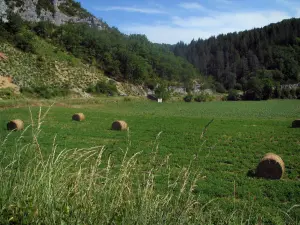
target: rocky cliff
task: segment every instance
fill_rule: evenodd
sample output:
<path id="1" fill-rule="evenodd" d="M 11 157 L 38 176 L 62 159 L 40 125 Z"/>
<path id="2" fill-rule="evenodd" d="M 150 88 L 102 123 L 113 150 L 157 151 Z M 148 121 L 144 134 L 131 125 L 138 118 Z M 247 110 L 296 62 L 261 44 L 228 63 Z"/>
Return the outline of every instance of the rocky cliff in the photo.
<path id="1" fill-rule="evenodd" d="M 96 27 L 100 29 L 107 29 L 107 24 L 102 21 L 91 14 L 81 7 L 79 3 L 72 0 L 0 0 L 0 17 L 3 21 L 7 21 L 7 15 L 9 10 L 20 15 L 24 20 L 34 22 L 45 21 L 49 21 L 57 25 L 60 25 L 69 22 L 82 23 L 86 23 L 92 26 Z"/>

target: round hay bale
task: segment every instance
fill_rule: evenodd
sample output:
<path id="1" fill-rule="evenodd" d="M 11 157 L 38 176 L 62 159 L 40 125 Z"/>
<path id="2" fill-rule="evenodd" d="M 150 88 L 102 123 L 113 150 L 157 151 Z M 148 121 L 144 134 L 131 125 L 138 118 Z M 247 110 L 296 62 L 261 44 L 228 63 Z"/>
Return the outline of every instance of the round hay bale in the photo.
<path id="1" fill-rule="evenodd" d="M 292 127 L 295 128 L 300 128 L 300 119 L 297 119 L 292 122 Z"/>
<path id="2" fill-rule="evenodd" d="M 112 130 L 127 130 L 128 126 L 126 122 L 124 121 L 117 121 L 113 122 L 112 126 Z"/>
<path id="3" fill-rule="evenodd" d="M 257 177 L 259 177 L 269 179 L 280 179 L 283 175 L 285 170 L 285 166 L 283 160 L 278 155 L 271 153 L 267 153 L 262 159 L 257 167 L 256 173 Z"/>
<path id="4" fill-rule="evenodd" d="M 77 113 L 72 116 L 72 120 L 78 121 L 82 121 L 85 120 L 85 117 L 83 113 Z"/>
<path id="5" fill-rule="evenodd" d="M 23 130 L 24 128 L 24 122 L 22 120 L 18 119 L 14 120 L 11 120 L 11 121 L 7 123 L 7 130 L 12 130 L 16 131 Z"/>

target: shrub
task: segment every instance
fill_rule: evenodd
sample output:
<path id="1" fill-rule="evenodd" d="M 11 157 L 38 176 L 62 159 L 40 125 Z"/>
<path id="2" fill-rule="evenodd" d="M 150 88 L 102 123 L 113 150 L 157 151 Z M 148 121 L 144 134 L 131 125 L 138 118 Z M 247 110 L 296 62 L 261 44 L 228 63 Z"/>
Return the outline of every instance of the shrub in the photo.
<path id="1" fill-rule="evenodd" d="M 63 3 L 60 4 L 59 7 L 58 7 L 61 12 L 69 16 L 77 16 L 81 18 L 84 18 L 89 16 L 90 15 L 86 10 L 81 7 L 81 4 L 82 3 L 71 0 L 68 0 Z"/>
<path id="2" fill-rule="evenodd" d="M 55 87 L 53 88 L 45 86 L 39 86 L 35 87 L 24 87 L 20 90 L 22 94 L 30 96 L 42 98 L 49 99 L 55 97 L 63 97 L 69 95 L 69 92 L 70 94 L 69 88 Z"/>
<path id="3" fill-rule="evenodd" d="M 224 85 L 218 82 L 217 81 L 215 85 L 216 91 L 216 92 L 221 93 L 225 93 L 226 91 L 225 87 L 223 86 Z"/>
<path id="4" fill-rule="evenodd" d="M 207 94 L 209 93 L 204 93 L 204 92 L 198 95 L 194 98 L 194 101 L 199 102 L 206 102 L 214 100 L 214 96 Z"/>
<path id="5" fill-rule="evenodd" d="M 271 98 L 273 94 L 273 81 L 270 79 L 266 79 L 262 82 L 264 83 L 262 92 L 262 96 L 264 100 L 267 100 Z"/>
<path id="6" fill-rule="evenodd" d="M 242 90 L 243 88 L 242 84 L 238 83 L 236 83 L 234 87 L 234 89 L 238 90 Z"/>
<path id="7" fill-rule="evenodd" d="M 9 88 L 0 88 L 0 99 L 13 99 L 15 96 L 13 89 Z"/>
<path id="8" fill-rule="evenodd" d="M 295 99 L 297 98 L 296 89 L 292 88 L 291 90 L 290 88 L 290 98 Z"/>
<path id="9" fill-rule="evenodd" d="M 280 99 L 282 95 L 282 92 L 280 86 L 276 86 L 276 87 L 273 93 L 273 98 L 277 98 Z"/>
<path id="10" fill-rule="evenodd" d="M 157 84 L 158 83 L 154 80 L 148 80 L 147 82 L 146 80 L 145 86 L 151 90 L 154 90 Z"/>
<path id="11" fill-rule="evenodd" d="M 101 94 L 114 95 L 118 93 L 118 91 L 114 81 L 111 80 L 107 82 L 103 81 L 99 81 L 96 85 L 89 85 L 87 89 L 86 90 L 87 93 L 94 93 Z"/>
<path id="12" fill-rule="evenodd" d="M 52 12 L 53 16 L 55 12 L 55 10 L 54 6 L 51 1 L 47 0 L 38 0 L 36 8 L 36 12 L 40 17 L 41 10 L 44 9 L 46 11 L 48 11 Z"/>
<path id="13" fill-rule="evenodd" d="M 34 53 L 36 52 L 35 48 L 33 44 L 34 35 L 31 33 L 27 31 L 26 31 L 22 33 L 18 33 L 15 37 L 15 46 L 20 49 L 24 51 L 25 52 L 29 52 Z"/>
<path id="14" fill-rule="evenodd" d="M 7 31 L 13 34 L 15 34 L 21 31 L 21 30 L 23 26 L 23 21 L 21 17 L 19 16 L 21 15 L 16 14 L 11 12 L 11 13 L 8 14 L 8 21 L 9 21 L 6 25 L 5 27 Z"/>
<path id="15" fill-rule="evenodd" d="M 263 82 L 259 79 L 255 77 L 252 77 L 247 83 L 247 87 L 246 91 L 244 95 L 244 99 L 247 100 L 261 100 L 263 97 Z"/>
<path id="16" fill-rule="evenodd" d="M 126 102 L 130 102 L 131 100 L 131 98 L 129 97 L 124 97 L 124 101 Z"/>
<path id="17" fill-rule="evenodd" d="M 193 95 L 190 94 L 186 96 L 185 95 L 184 100 L 186 102 L 191 102 L 193 99 Z"/>
<path id="18" fill-rule="evenodd" d="M 170 91 L 168 91 L 166 87 L 163 85 L 159 85 L 155 90 L 155 96 L 158 100 L 158 98 L 162 98 L 165 101 L 169 99 L 171 95 Z"/>
<path id="19" fill-rule="evenodd" d="M 95 93 L 96 92 L 96 88 L 95 85 L 89 85 L 86 90 L 87 93 Z"/>
<path id="20" fill-rule="evenodd" d="M 238 90 L 232 89 L 231 89 L 228 94 L 227 99 L 229 101 L 237 101 L 241 100 L 241 96 Z"/>
<path id="21" fill-rule="evenodd" d="M 300 99 L 300 88 L 299 86 L 296 90 L 296 95 L 297 99 Z"/>
<path id="22" fill-rule="evenodd" d="M 287 99 L 291 98 L 290 92 L 289 88 L 283 88 L 282 91 L 281 98 L 283 99 Z"/>
<path id="23" fill-rule="evenodd" d="M 102 82 L 98 82 L 95 87 L 96 91 L 96 93 L 106 94 L 110 95 L 114 95 L 118 93 L 116 85 L 111 83 L 111 82 L 100 81 Z"/>

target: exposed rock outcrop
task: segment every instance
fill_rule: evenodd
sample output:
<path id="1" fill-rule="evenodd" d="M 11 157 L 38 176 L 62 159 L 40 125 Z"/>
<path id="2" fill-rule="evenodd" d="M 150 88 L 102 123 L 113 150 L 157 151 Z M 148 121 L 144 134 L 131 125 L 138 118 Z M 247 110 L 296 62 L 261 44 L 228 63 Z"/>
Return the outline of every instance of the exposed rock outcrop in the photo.
<path id="1" fill-rule="evenodd" d="M 7 22 L 7 14 L 8 6 L 7 6 L 5 1 L 4 0 L 0 0 L 0 20 L 5 21 L 3 22 Z"/>
<path id="2" fill-rule="evenodd" d="M 70 5 L 71 0 L 46 0 L 49 1 L 46 6 L 42 5 L 38 0 L 18 0 L 18 4 L 13 0 L 6 1 L 4 0 L 0 0 L 0 17 L 3 21 L 7 21 L 7 12 L 9 8 L 15 13 L 19 14 L 24 20 L 34 22 L 45 21 L 49 21 L 57 25 L 61 25 L 68 22 L 81 23 L 85 23 L 91 26 L 96 27 L 100 29 L 104 29 L 108 26 L 103 22 L 80 7 L 75 8 L 72 4 Z M 61 9 L 64 7 L 74 12 L 74 16 L 69 15 Z M 9 2 L 9 5 L 6 3 Z"/>

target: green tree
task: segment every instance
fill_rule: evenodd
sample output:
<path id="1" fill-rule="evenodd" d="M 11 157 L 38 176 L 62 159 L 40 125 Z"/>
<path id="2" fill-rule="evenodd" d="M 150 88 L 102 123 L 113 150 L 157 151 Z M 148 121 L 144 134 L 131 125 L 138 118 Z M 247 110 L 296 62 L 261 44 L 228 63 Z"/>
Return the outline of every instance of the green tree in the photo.
<path id="1" fill-rule="evenodd" d="M 247 89 L 244 95 L 245 100 L 261 100 L 263 97 L 263 83 L 260 79 L 256 77 L 251 77 L 247 83 Z"/>
<path id="2" fill-rule="evenodd" d="M 265 79 L 264 78 L 263 83 L 262 98 L 265 100 L 267 100 L 271 98 L 273 94 L 273 81 L 270 79 Z"/>
<path id="3" fill-rule="evenodd" d="M 228 101 L 237 101 L 241 100 L 241 95 L 238 90 L 233 89 L 229 90 L 229 92 L 227 98 Z"/>
<path id="4" fill-rule="evenodd" d="M 165 85 L 158 85 L 158 86 L 155 90 L 155 96 L 156 98 L 160 98 L 164 100 L 165 101 L 169 99 L 170 97 L 171 92 L 170 94 L 170 92 Z"/>
<path id="5" fill-rule="evenodd" d="M 21 31 L 21 30 L 23 26 L 23 21 L 19 15 L 15 13 L 11 12 L 8 15 L 8 23 L 6 23 L 6 30 L 13 34 L 15 34 Z"/>

